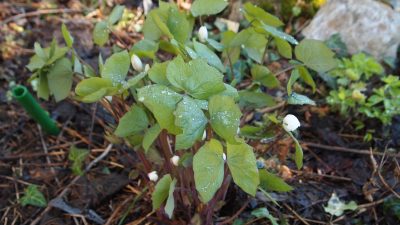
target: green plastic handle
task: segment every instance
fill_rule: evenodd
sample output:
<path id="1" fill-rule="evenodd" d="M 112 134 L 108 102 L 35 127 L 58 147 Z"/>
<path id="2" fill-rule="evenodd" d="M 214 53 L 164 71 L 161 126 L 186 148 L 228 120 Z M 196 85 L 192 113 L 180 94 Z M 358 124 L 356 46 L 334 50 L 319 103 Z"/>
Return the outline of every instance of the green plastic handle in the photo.
<path id="1" fill-rule="evenodd" d="M 42 108 L 36 100 L 31 94 L 26 87 L 21 85 L 16 85 L 12 90 L 13 97 L 19 102 L 33 119 L 38 123 L 39 123 L 43 130 L 47 133 L 53 135 L 57 135 L 60 131 L 56 124 L 54 120 L 50 118 L 49 114 Z"/>

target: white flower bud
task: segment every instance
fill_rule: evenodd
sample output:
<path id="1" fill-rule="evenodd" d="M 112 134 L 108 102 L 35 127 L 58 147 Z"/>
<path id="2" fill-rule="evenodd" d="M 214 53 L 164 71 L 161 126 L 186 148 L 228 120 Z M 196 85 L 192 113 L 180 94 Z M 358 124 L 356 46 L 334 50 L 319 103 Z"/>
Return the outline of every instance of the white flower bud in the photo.
<path id="1" fill-rule="evenodd" d="M 148 177 L 150 181 L 156 182 L 158 180 L 158 176 L 157 171 L 153 171 L 149 173 L 148 172 Z"/>
<path id="2" fill-rule="evenodd" d="M 225 162 L 226 160 L 226 155 L 227 154 L 223 153 L 222 157 Z"/>
<path id="3" fill-rule="evenodd" d="M 201 26 L 198 31 L 198 37 L 200 41 L 201 42 L 205 42 L 208 38 L 208 32 L 206 27 L 205 26 Z"/>
<path id="4" fill-rule="evenodd" d="M 180 157 L 176 155 L 174 155 L 174 156 L 170 158 L 170 161 L 173 165 L 178 166 L 179 161 Z"/>
<path id="5" fill-rule="evenodd" d="M 204 130 L 202 138 L 202 142 L 203 141 L 206 139 L 207 135 L 206 130 Z"/>
<path id="6" fill-rule="evenodd" d="M 289 132 L 296 130 L 299 126 L 300 128 L 300 123 L 296 116 L 292 115 L 293 114 L 287 114 L 283 120 L 283 128 L 288 132 Z"/>
<path id="7" fill-rule="evenodd" d="M 148 72 L 150 68 L 149 64 L 146 64 L 144 70 L 146 73 Z"/>
<path id="8" fill-rule="evenodd" d="M 132 66 L 136 71 L 141 72 L 143 71 L 143 64 L 141 60 L 137 55 L 133 54 L 131 57 L 131 62 Z"/>
<path id="9" fill-rule="evenodd" d="M 106 99 L 110 102 L 112 102 L 113 96 L 105 96 Z"/>

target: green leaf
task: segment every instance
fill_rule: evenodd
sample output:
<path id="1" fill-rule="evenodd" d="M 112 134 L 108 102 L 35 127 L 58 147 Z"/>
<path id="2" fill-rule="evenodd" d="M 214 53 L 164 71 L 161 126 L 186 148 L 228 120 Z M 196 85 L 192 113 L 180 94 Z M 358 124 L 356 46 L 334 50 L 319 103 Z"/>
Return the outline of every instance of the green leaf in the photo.
<path id="1" fill-rule="evenodd" d="M 181 12 L 177 9 L 172 7 L 169 9 L 169 13 L 167 23 L 166 23 L 169 30 L 173 35 L 174 39 L 181 43 L 185 43 L 189 37 L 190 34 L 192 30 L 192 28 L 189 22 L 186 17 L 185 13 Z"/>
<path id="2" fill-rule="evenodd" d="M 114 134 L 120 137 L 126 137 L 130 135 L 136 134 L 144 130 L 148 127 L 149 122 L 146 114 L 144 110 L 140 107 L 136 105 L 135 105 L 121 118 L 117 127 Z"/>
<path id="3" fill-rule="evenodd" d="M 78 58 L 79 57 L 73 57 L 73 71 L 74 73 L 83 74 L 82 65 Z"/>
<path id="4" fill-rule="evenodd" d="M 45 61 L 49 58 L 48 57 L 46 53 L 43 49 L 38 42 L 35 42 L 34 45 L 34 50 L 36 55 L 40 58 Z"/>
<path id="5" fill-rule="evenodd" d="M 170 61 L 165 61 L 167 62 L 159 63 L 154 63 L 148 72 L 150 80 L 154 82 L 154 83 L 161 84 L 167 86 L 171 85 L 167 78 L 167 67 Z"/>
<path id="6" fill-rule="evenodd" d="M 68 156 L 68 159 L 73 162 L 72 166 L 71 167 L 72 172 L 76 175 L 79 176 L 83 175 L 82 167 L 85 159 L 89 155 L 90 151 L 86 149 L 80 148 L 76 148 L 75 146 L 71 146 Z"/>
<path id="7" fill-rule="evenodd" d="M 72 48 L 74 40 L 74 38 L 73 38 L 65 24 L 63 23 L 61 27 L 62 34 L 64 39 L 66 43 L 69 48 Z"/>
<path id="8" fill-rule="evenodd" d="M 83 64 L 84 75 L 87 77 L 95 77 L 96 75 L 96 73 L 93 68 L 89 65 Z"/>
<path id="9" fill-rule="evenodd" d="M 297 140 L 298 139 L 294 139 L 295 141 L 295 162 L 298 169 L 301 169 L 303 165 L 303 151 L 301 146 Z"/>
<path id="10" fill-rule="evenodd" d="M 53 54 L 47 53 L 51 51 L 50 50 L 49 48 L 44 49 L 47 55 L 48 54 L 52 56 L 47 60 L 46 65 L 50 65 L 52 64 L 59 59 L 60 59 L 65 56 L 66 53 L 68 52 L 69 48 L 65 47 L 58 47 L 56 44 L 54 47 L 54 52 Z M 55 43 L 54 41 L 53 43 Z"/>
<path id="11" fill-rule="evenodd" d="M 180 133 L 180 129 L 175 125 L 175 121 L 173 113 L 175 111 L 177 103 L 182 99 L 181 95 L 175 92 L 166 86 L 156 84 L 154 85 L 149 85 L 142 88 L 138 89 L 138 97 L 139 101 L 143 102 L 147 108 L 151 111 L 159 124 L 161 128 L 166 129 L 172 134 L 176 134 Z"/>
<path id="12" fill-rule="evenodd" d="M 237 34 L 234 32 L 229 30 L 224 32 L 221 35 L 221 42 L 225 47 L 223 52 L 222 57 L 224 60 L 225 61 L 229 61 L 233 64 L 234 64 L 238 61 L 240 56 L 240 52 L 241 48 L 239 46 L 237 47 L 232 47 L 231 45 L 232 41 L 236 38 Z"/>
<path id="13" fill-rule="evenodd" d="M 37 93 L 39 97 L 44 99 L 47 100 L 48 100 L 50 93 L 48 82 L 47 76 L 44 74 L 40 74 L 39 77 L 38 89 Z"/>
<path id="14" fill-rule="evenodd" d="M 205 203 L 209 202 L 220 187 L 221 187 L 224 176 L 224 169 L 223 150 L 222 146 L 219 141 L 212 139 L 210 141 L 205 143 L 198 151 L 193 158 L 193 167 L 195 183 L 196 189 L 200 195 L 201 201 Z"/>
<path id="15" fill-rule="evenodd" d="M 316 89 L 316 85 L 311 75 L 307 69 L 303 66 L 299 66 L 297 69 L 299 70 L 299 73 L 302 80 L 310 86 L 312 87 L 313 93 L 315 93 Z"/>
<path id="16" fill-rule="evenodd" d="M 130 66 L 130 58 L 128 53 L 126 50 L 121 52 L 112 55 L 107 59 L 105 63 L 101 74 L 102 78 L 110 79 L 113 83 L 113 86 L 124 83 Z"/>
<path id="17" fill-rule="evenodd" d="M 110 25 L 114 25 L 116 23 L 122 18 L 124 11 L 125 7 L 121 5 L 116 5 L 113 9 L 108 18 L 108 20 L 107 20 Z"/>
<path id="18" fill-rule="evenodd" d="M 268 208 L 262 207 L 264 208 L 259 208 L 252 211 L 251 214 L 252 215 L 258 218 L 265 218 L 269 219 L 272 225 L 279 225 L 276 218 L 271 215 L 267 209 Z"/>
<path id="19" fill-rule="evenodd" d="M 151 40 L 144 39 L 138 42 L 132 47 L 131 52 L 139 57 L 147 57 L 153 59 L 155 59 L 155 54 L 158 50 L 159 46 L 159 44 Z"/>
<path id="20" fill-rule="evenodd" d="M 292 59 L 292 48 L 290 44 L 286 41 L 280 38 L 275 38 L 275 42 L 279 53 L 280 54 L 284 57 L 288 59 Z"/>
<path id="21" fill-rule="evenodd" d="M 216 68 L 222 72 L 226 71 L 225 70 L 225 68 L 220 59 L 216 54 L 205 45 L 200 43 L 196 41 L 193 41 L 194 48 L 198 56 L 199 57 L 204 59 L 207 60 L 208 64 L 215 67 Z"/>
<path id="22" fill-rule="evenodd" d="M 152 203 L 153 211 L 157 210 L 167 198 L 169 194 L 170 184 L 171 186 L 172 180 L 170 174 L 166 174 L 159 180 L 155 187 L 155 189 L 153 193 L 152 194 Z"/>
<path id="23" fill-rule="evenodd" d="M 270 107 L 276 105 L 276 102 L 273 97 L 265 93 L 252 91 L 244 90 L 243 91 L 239 91 L 240 100 L 239 104 L 243 107 L 253 108 L 257 108 Z"/>
<path id="24" fill-rule="evenodd" d="M 98 77 L 94 77 L 86 79 L 85 79 L 78 83 L 78 84 L 75 89 L 76 94 L 77 94 L 79 99 L 83 102 L 89 103 L 98 101 L 99 100 L 105 96 L 110 88 L 112 88 L 112 84 L 111 80 Z"/>
<path id="25" fill-rule="evenodd" d="M 274 27 L 278 27 L 284 25 L 284 23 L 277 18 L 277 17 L 273 15 L 268 13 L 262 9 L 250 3 L 246 3 L 243 7 L 245 11 L 244 15 L 247 21 L 252 22 L 257 19 L 262 21 L 264 23 Z"/>
<path id="26" fill-rule="evenodd" d="M 30 58 L 29 64 L 25 67 L 29 68 L 27 69 L 32 72 L 43 67 L 46 63 L 47 62 L 36 54 L 34 55 Z"/>
<path id="27" fill-rule="evenodd" d="M 146 153 L 150 147 L 159 135 L 160 134 L 162 130 L 158 123 L 156 124 L 147 130 L 144 136 L 142 144 L 144 150 L 145 150 Z"/>
<path id="28" fill-rule="evenodd" d="M 160 2 L 160 4 L 159 8 L 154 9 L 149 12 L 144 23 L 143 28 L 143 32 L 145 39 L 156 41 L 161 37 L 163 33 L 162 32 L 157 25 L 154 19 L 154 15 L 158 15 L 162 21 L 167 21 L 169 10 L 169 8 L 174 7 L 176 8 L 176 5 L 170 3 Z"/>
<path id="29" fill-rule="evenodd" d="M 168 197 L 165 207 L 165 211 L 166 213 L 169 217 L 171 220 L 175 206 L 174 195 L 173 195 L 177 181 L 176 179 L 172 179 L 174 180 L 170 183 Z"/>
<path id="30" fill-rule="evenodd" d="M 292 70 L 291 75 L 288 81 L 287 86 L 287 92 L 289 96 L 292 94 L 292 87 L 297 80 L 299 79 L 300 75 L 299 71 L 297 69 L 293 69 L 295 70 Z"/>
<path id="31" fill-rule="evenodd" d="M 69 59 L 65 58 L 61 58 L 63 59 L 58 60 L 50 69 L 49 73 L 47 75 L 48 83 L 50 92 L 54 95 L 55 99 L 57 102 L 67 98 L 71 89 L 73 80 L 72 81 L 73 76 L 72 65 Z"/>
<path id="32" fill-rule="evenodd" d="M 109 33 L 108 24 L 104 21 L 99 21 L 95 26 L 95 27 L 93 31 L 93 39 L 94 43 L 100 46 L 103 46 L 109 39 Z"/>
<path id="33" fill-rule="evenodd" d="M 227 162 L 234 181 L 242 190 L 251 195 L 255 196 L 258 186 L 260 182 L 259 177 L 255 156 L 253 152 L 253 148 L 242 141 L 237 144 L 233 144 L 227 143 Z"/>
<path id="34" fill-rule="evenodd" d="M 176 136 L 176 141 L 175 148 L 176 150 L 187 149 L 193 146 L 196 140 L 200 139 L 203 135 L 204 129 L 207 123 L 207 119 L 202 110 L 192 98 L 185 96 L 181 102 L 179 102 L 175 112 L 174 111 L 175 119 L 175 123 L 178 127 L 182 128 L 183 133 Z"/>
<path id="35" fill-rule="evenodd" d="M 336 67 L 337 63 L 334 57 L 334 52 L 331 51 L 322 41 L 309 39 L 304 39 L 295 49 L 295 54 L 298 60 L 302 62 L 308 67 L 320 73 L 323 73 L 332 69 Z"/>
<path id="36" fill-rule="evenodd" d="M 239 107 L 235 103 L 232 97 L 228 96 L 214 95 L 216 96 L 211 97 L 209 101 L 209 109 L 211 126 L 216 133 L 227 141 L 230 142 L 236 143 L 235 137 L 239 128 L 241 113 Z"/>
<path id="37" fill-rule="evenodd" d="M 211 96 L 224 90 L 225 86 L 223 82 L 223 75 L 219 71 L 212 67 L 207 64 L 204 60 L 200 59 L 196 59 L 186 63 L 183 61 L 182 57 L 178 56 L 168 64 L 167 71 L 167 78 L 172 85 L 180 89 L 185 91 L 193 97 L 199 99 L 207 99 Z"/>
<path id="38" fill-rule="evenodd" d="M 298 94 L 294 92 L 292 92 L 287 101 L 288 104 L 297 105 L 316 105 L 316 103 L 308 97 L 304 95 Z"/>
<path id="39" fill-rule="evenodd" d="M 236 88 L 235 88 L 228 84 L 224 83 L 225 87 L 225 90 L 219 93 L 219 95 L 229 96 L 233 98 L 235 100 L 233 101 L 238 101 L 240 98 L 239 94 Z M 208 107 L 207 105 L 207 110 L 208 108 Z M 208 104 L 208 102 L 206 103 Z"/>
<path id="40" fill-rule="evenodd" d="M 163 21 L 158 14 L 153 14 L 152 16 L 155 23 L 162 33 L 168 37 L 169 39 L 173 39 L 174 37 L 166 24 L 166 21 Z"/>
<path id="41" fill-rule="evenodd" d="M 286 183 L 283 179 L 263 169 L 264 170 L 259 170 L 260 186 L 261 187 L 266 190 L 268 191 L 287 192 L 292 191 L 293 189 L 293 187 L 292 187 Z"/>
<path id="42" fill-rule="evenodd" d="M 30 184 L 24 191 L 24 196 L 20 198 L 20 202 L 22 206 L 31 205 L 39 207 L 45 207 L 47 206 L 47 202 L 44 196 L 39 190 L 37 185 Z"/>
<path id="43" fill-rule="evenodd" d="M 267 40 L 264 35 L 258 33 L 252 28 L 248 28 L 244 30 L 243 30 L 239 33 L 235 37 L 230 44 L 230 47 L 240 47 L 246 52 L 249 57 L 259 63 L 262 63 L 265 50 L 267 44 Z"/>
<path id="44" fill-rule="evenodd" d="M 196 17 L 204 15 L 213 15 L 219 13 L 226 8 L 227 5 L 228 7 L 228 1 L 226 0 L 195 0 L 191 7 L 191 11 L 193 16 Z"/>
<path id="45" fill-rule="evenodd" d="M 211 47 L 220 52 L 224 50 L 224 45 L 223 45 L 215 40 L 213 39 L 208 38 L 207 41 L 207 42 Z"/>
<path id="46" fill-rule="evenodd" d="M 251 69 L 251 74 L 253 78 L 253 80 L 260 82 L 263 85 L 269 88 L 275 88 L 280 86 L 280 82 L 279 81 L 270 71 L 267 67 L 255 64 L 254 64 Z"/>
<path id="47" fill-rule="evenodd" d="M 290 43 L 295 45 L 299 44 L 297 40 L 295 38 L 288 34 L 279 30 L 272 26 L 266 24 L 261 21 L 260 22 L 260 27 L 266 32 L 276 38 L 280 38 L 284 40 L 289 42 Z M 297 57 L 297 54 L 296 55 Z"/>

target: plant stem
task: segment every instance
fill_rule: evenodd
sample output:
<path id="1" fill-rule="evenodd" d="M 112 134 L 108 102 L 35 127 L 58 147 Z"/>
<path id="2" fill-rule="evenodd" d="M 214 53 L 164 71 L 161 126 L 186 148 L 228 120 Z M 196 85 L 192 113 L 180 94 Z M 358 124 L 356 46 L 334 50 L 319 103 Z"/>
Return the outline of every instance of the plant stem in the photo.
<path id="1" fill-rule="evenodd" d="M 173 170 L 172 171 L 172 166 L 171 164 L 170 159 L 172 156 L 172 150 L 170 145 L 168 142 L 168 135 L 166 130 L 162 130 L 162 131 L 160 134 L 159 139 L 162 151 L 164 156 L 166 168 L 166 169 L 170 174 Z"/>

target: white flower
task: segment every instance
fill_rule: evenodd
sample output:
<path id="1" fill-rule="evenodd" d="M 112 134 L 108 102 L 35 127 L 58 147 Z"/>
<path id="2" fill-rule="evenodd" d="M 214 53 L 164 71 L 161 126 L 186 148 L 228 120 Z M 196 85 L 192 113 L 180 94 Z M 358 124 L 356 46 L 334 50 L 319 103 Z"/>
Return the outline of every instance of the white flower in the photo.
<path id="1" fill-rule="evenodd" d="M 201 42 L 205 42 L 208 38 L 208 32 L 206 27 L 205 26 L 201 26 L 198 31 L 198 37 L 200 41 Z"/>
<path id="2" fill-rule="evenodd" d="M 156 182 L 158 180 L 158 176 L 157 171 L 153 171 L 149 173 L 148 172 L 148 177 L 150 181 L 152 181 Z"/>
<path id="3" fill-rule="evenodd" d="M 223 153 L 222 157 L 225 162 L 226 160 L 226 155 L 227 154 Z"/>
<path id="4" fill-rule="evenodd" d="M 283 120 L 283 128 L 288 132 L 289 132 L 296 130 L 299 126 L 300 128 L 300 123 L 296 116 L 292 115 L 293 114 L 287 114 Z"/>
<path id="5" fill-rule="evenodd" d="M 179 161 L 180 157 L 176 155 L 174 155 L 174 156 L 170 158 L 170 161 L 173 165 L 178 166 Z"/>
<path id="6" fill-rule="evenodd" d="M 141 60 L 137 55 L 133 54 L 131 57 L 131 62 L 132 66 L 135 70 L 139 72 L 143 71 L 143 64 Z"/>

